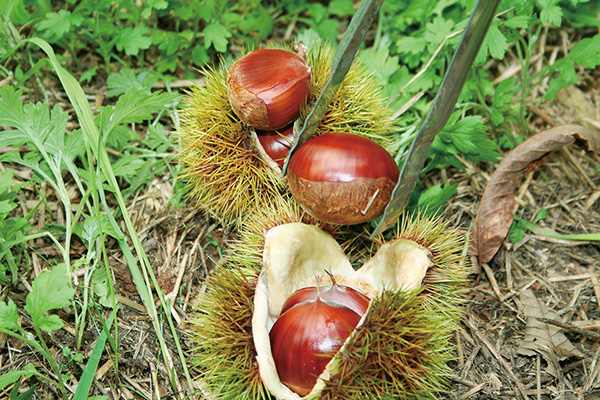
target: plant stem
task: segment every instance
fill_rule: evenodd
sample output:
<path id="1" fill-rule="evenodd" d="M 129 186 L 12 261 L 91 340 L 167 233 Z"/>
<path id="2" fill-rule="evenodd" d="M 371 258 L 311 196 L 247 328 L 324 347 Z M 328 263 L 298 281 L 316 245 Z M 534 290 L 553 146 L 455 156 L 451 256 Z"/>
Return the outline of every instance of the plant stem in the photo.
<path id="1" fill-rule="evenodd" d="M 521 62 L 522 69 L 521 90 L 520 88 L 521 94 L 519 109 L 519 120 L 521 127 L 521 131 L 524 136 L 528 136 L 528 132 L 529 130 L 526 123 L 526 110 L 527 88 L 529 84 L 528 72 L 530 65 L 530 55 L 529 51 L 528 46 L 524 39 L 520 37 L 519 42 L 522 46 L 516 46 L 517 51 Z M 521 51 L 521 48 L 525 53 L 524 55 Z"/>
<path id="2" fill-rule="evenodd" d="M 39 339 L 44 351 L 42 352 L 47 360 L 50 364 L 57 377 L 60 384 L 59 387 L 64 399 L 66 400 L 67 396 L 65 383 L 62 377 L 61 369 L 47 346 L 47 345 L 39 328 L 34 325 L 32 325 Z"/>

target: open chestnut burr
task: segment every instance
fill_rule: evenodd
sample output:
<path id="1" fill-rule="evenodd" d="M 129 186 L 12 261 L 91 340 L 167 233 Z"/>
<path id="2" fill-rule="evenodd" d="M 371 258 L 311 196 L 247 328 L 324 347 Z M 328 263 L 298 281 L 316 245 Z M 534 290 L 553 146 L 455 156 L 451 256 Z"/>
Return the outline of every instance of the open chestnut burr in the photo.
<path id="1" fill-rule="evenodd" d="M 390 198 L 399 176 L 399 170 L 395 161 L 383 147 L 368 138 L 359 135 L 346 133 L 328 133 L 309 140 L 305 143 L 291 156 L 288 167 L 288 181 L 291 193 L 307 212 L 324 222 L 350 225 L 359 224 L 370 220 L 382 214 Z"/>
<path id="2" fill-rule="evenodd" d="M 336 358 L 367 317 L 373 300 L 386 291 L 412 291 L 419 288 L 428 270 L 432 265 L 429 252 L 413 241 L 400 239 L 385 245 L 363 266 L 355 270 L 341 248 L 333 238 L 315 226 L 298 223 L 276 226 L 266 233 L 263 260 L 264 267 L 258 279 L 255 295 L 252 323 L 253 337 L 261 379 L 271 394 L 282 400 L 295 400 L 312 398 L 321 391 L 326 383 L 341 372 L 337 370 Z M 288 300 L 302 295 L 303 288 L 314 286 L 325 264 L 333 285 L 339 285 L 333 290 L 344 290 L 342 296 L 359 297 L 368 303 L 366 312 L 362 316 L 340 303 L 322 299 L 318 293 L 316 299 L 308 299 L 293 306 L 282 313 Z"/>

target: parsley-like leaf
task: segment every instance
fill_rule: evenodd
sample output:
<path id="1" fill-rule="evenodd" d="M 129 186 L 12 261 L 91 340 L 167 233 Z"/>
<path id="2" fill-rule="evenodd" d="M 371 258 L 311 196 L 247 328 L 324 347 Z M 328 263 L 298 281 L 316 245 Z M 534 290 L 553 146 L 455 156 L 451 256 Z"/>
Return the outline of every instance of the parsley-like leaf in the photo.
<path id="1" fill-rule="evenodd" d="M 426 171 L 436 168 L 443 168 L 450 165 L 463 170 L 465 166 L 453 155 L 458 155 L 472 162 L 477 163 L 484 161 L 496 161 L 499 156 L 497 151 L 498 146 L 491 140 L 487 138 L 486 127 L 482 122 L 480 117 L 474 116 L 468 116 L 452 124 L 447 125 L 434 139 L 430 152 L 431 161 L 426 168 Z M 456 119 L 455 115 L 452 119 Z"/>
<path id="2" fill-rule="evenodd" d="M 167 1 L 163 0 L 147 0 L 146 5 L 141 14 L 142 18 L 147 19 L 152 15 L 152 10 L 154 9 L 161 10 L 166 9 L 169 5 Z"/>
<path id="3" fill-rule="evenodd" d="M 103 111 L 104 116 L 103 120 L 106 121 L 106 132 L 110 133 L 113 129 L 122 124 L 137 123 L 151 118 L 153 113 L 164 110 L 175 105 L 178 97 L 178 93 L 148 93 L 146 89 L 129 89 L 119 98 L 113 110 L 107 107 Z"/>
<path id="4" fill-rule="evenodd" d="M 561 8 L 557 5 L 560 0 L 539 0 L 539 3 L 542 8 L 540 15 L 540 20 L 542 24 L 549 23 L 559 27 L 561 26 L 562 19 L 563 13 Z"/>
<path id="5" fill-rule="evenodd" d="M 226 52 L 228 44 L 228 38 L 232 36 L 232 33 L 224 26 L 217 22 L 213 22 L 205 27 L 203 31 L 204 36 L 205 46 L 208 49 L 212 45 L 216 51 L 223 53 Z"/>
<path id="6" fill-rule="evenodd" d="M 511 78 L 500 82 L 496 88 L 493 101 L 491 108 L 491 121 L 495 126 L 499 126 L 504 120 L 506 115 L 510 109 L 512 101 L 513 101 L 518 90 L 517 82 L 515 78 Z"/>
<path id="7" fill-rule="evenodd" d="M 494 21 L 491 25 L 485 38 L 477 58 L 478 64 L 483 64 L 487 58 L 488 54 L 497 59 L 502 60 L 509 47 L 506 37 L 502 34 L 496 21 Z"/>
<path id="8" fill-rule="evenodd" d="M 549 100 L 553 100 L 557 92 L 566 87 L 577 82 L 578 78 L 574 64 L 580 64 L 588 68 L 594 68 L 600 65 L 600 33 L 593 37 L 584 39 L 578 42 L 569 52 L 567 56 L 553 64 L 551 70 L 560 72 L 560 76 L 550 80 L 549 86 L 547 91 L 543 98 Z"/>
<path id="9" fill-rule="evenodd" d="M 368 49 L 360 52 L 358 58 L 369 68 L 370 68 L 378 82 L 383 85 L 387 84 L 390 78 L 399 68 L 399 56 L 389 57 L 389 47 L 383 47 L 378 50 Z"/>
<path id="10" fill-rule="evenodd" d="M 134 56 L 138 54 L 140 50 L 148 49 L 152 43 L 152 39 L 144 35 L 149 32 L 149 28 L 140 26 L 134 27 L 136 28 L 127 27 L 121 31 L 117 40 L 116 46 L 119 51 L 125 51 L 125 54 L 129 56 Z"/>
<path id="11" fill-rule="evenodd" d="M 159 79 L 154 72 L 147 70 L 143 70 L 136 74 L 131 68 L 125 68 L 110 74 L 107 79 L 107 84 L 108 90 L 107 95 L 111 97 L 118 96 L 124 93 L 129 89 L 136 89 L 134 90 L 145 89 L 149 93 L 151 88 Z"/>
<path id="12" fill-rule="evenodd" d="M 48 13 L 38 26 L 38 29 L 43 32 L 43 37 L 52 43 L 56 42 L 63 37 L 66 33 L 70 31 L 73 26 L 77 27 L 81 25 L 84 20 L 84 17 L 78 13 L 73 14 L 65 9 L 62 9 L 57 12 Z"/>
<path id="13" fill-rule="evenodd" d="M 438 16 L 431 22 L 427 24 L 425 33 L 424 34 L 424 38 L 428 45 L 432 53 L 444 40 L 448 36 L 453 32 L 455 24 L 452 20 L 448 20 Z"/>
<path id="14" fill-rule="evenodd" d="M 51 270 L 45 270 L 36 277 L 32 283 L 32 291 L 27 295 L 25 309 L 30 315 L 32 319 L 32 323 L 39 329 L 48 332 L 54 331 L 62 328 L 64 324 L 62 320 L 56 315 L 44 315 L 49 311 L 57 309 L 61 309 L 70 305 L 71 300 L 74 296 L 75 290 L 71 287 L 66 265 L 61 263 L 56 266 Z"/>
<path id="15" fill-rule="evenodd" d="M 17 308 L 13 300 L 9 298 L 7 302 L 0 302 L 0 329 L 12 330 L 18 328 L 18 317 Z"/>

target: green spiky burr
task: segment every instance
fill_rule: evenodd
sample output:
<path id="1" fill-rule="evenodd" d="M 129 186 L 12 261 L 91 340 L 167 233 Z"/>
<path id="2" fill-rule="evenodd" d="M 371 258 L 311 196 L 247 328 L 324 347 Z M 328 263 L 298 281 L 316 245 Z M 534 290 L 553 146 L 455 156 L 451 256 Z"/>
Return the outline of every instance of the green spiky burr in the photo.
<path id="1" fill-rule="evenodd" d="M 180 112 L 180 125 L 176 132 L 180 145 L 178 160 L 183 167 L 181 175 L 187 182 L 191 197 L 199 209 L 227 226 L 236 227 L 247 216 L 262 208 L 265 200 L 279 194 L 293 201 L 287 193 L 287 185 L 281 174 L 264 155 L 259 148 L 253 128 L 241 122 L 236 116 L 229 103 L 227 93 L 227 75 L 229 67 L 224 61 L 218 68 L 204 70 L 204 85 L 191 88 L 184 101 L 185 105 Z M 349 132 L 366 136 L 385 146 L 391 144 L 392 123 L 390 110 L 385 107 L 385 100 L 375 81 L 359 63 L 355 61 L 317 130 L 318 135 L 329 132 Z M 311 87 L 308 103 L 301 111 L 301 118 L 305 117 L 328 79 L 334 51 L 326 45 L 317 43 L 308 51 L 306 60 L 312 71 Z"/>
<path id="2" fill-rule="evenodd" d="M 445 387 L 451 372 L 448 362 L 453 359 L 455 350 L 452 339 L 462 313 L 462 296 L 467 280 L 467 264 L 463 255 L 464 237 L 460 231 L 450 228 L 439 219 L 431 219 L 418 215 L 402 220 L 392 238 L 379 242 L 379 249 L 398 240 L 413 242 L 416 247 L 423 247 L 431 261 L 420 287 L 413 290 L 386 290 L 373 300 L 364 321 L 354 332 L 328 367 L 334 378 L 323 381 L 320 391 L 305 397 L 313 399 L 353 399 L 374 398 L 397 399 L 435 399 Z M 257 351 L 252 335 L 252 315 L 255 311 L 256 295 L 254 291 L 263 268 L 259 249 L 263 248 L 265 241 L 257 232 L 278 223 L 289 223 L 302 217 L 298 213 L 292 218 L 279 219 L 272 215 L 268 221 L 256 222 L 247 235 L 242 231 L 240 243 L 231 247 L 231 254 L 242 253 L 251 254 L 235 256 L 235 261 L 215 271 L 207 283 L 207 290 L 198 300 L 190 334 L 198 345 L 195 362 L 211 392 L 219 399 L 275 399 L 265 388 L 256 363 Z M 355 249 L 347 248 L 352 260 L 356 255 L 359 259 L 369 250 L 357 245 Z M 292 209 L 282 213 L 273 210 L 275 215 L 284 215 Z"/>

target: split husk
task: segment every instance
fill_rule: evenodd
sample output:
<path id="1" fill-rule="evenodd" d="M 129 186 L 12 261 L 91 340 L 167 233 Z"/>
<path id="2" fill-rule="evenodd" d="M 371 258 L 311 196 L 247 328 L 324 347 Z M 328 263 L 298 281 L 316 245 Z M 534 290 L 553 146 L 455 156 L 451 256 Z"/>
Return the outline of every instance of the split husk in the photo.
<path id="1" fill-rule="evenodd" d="M 277 194 L 281 194 L 294 201 L 288 193 L 286 183 L 281 174 L 281 170 L 261 150 L 252 128 L 240 122 L 233 112 L 227 97 L 227 74 L 229 67 L 224 61 L 219 68 L 204 70 L 204 86 L 193 86 L 184 101 L 187 105 L 180 111 L 180 125 L 177 130 L 181 150 L 178 159 L 183 168 L 181 174 L 187 181 L 191 196 L 201 210 L 228 226 L 237 227 L 249 215 L 262 208 L 265 200 Z M 337 94 L 331 103 L 317 130 L 317 135 L 329 132 L 349 132 L 369 137 L 391 150 L 392 114 L 385 106 L 385 100 L 375 81 L 357 61 L 352 66 Z M 308 50 L 307 62 L 312 69 L 311 89 L 308 104 L 301 110 L 301 117 L 305 117 L 328 80 L 334 51 L 325 44 L 317 43 Z"/>
<path id="2" fill-rule="evenodd" d="M 394 235 L 371 252 L 377 258 L 396 246 L 404 246 L 425 256 L 430 262 L 420 287 L 391 284 L 387 286 L 372 280 L 363 289 L 373 296 L 369 309 L 356 329 L 327 367 L 327 373 L 307 398 L 322 399 L 352 399 L 375 398 L 398 399 L 435 399 L 445 386 L 451 371 L 448 365 L 454 354 L 453 335 L 462 312 L 462 295 L 467 279 L 467 267 L 463 256 L 464 240 L 461 232 L 449 228 L 441 220 L 416 216 L 403 219 Z M 202 379 L 214 397 L 220 399 L 274 399 L 261 379 L 258 365 L 265 342 L 256 347 L 251 334 L 254 325 L 263 324 L 263 336 L 278 309 L 256 317 L 257 310 L 269 310 L 269 302 L 260 280 L 267 280 L 258 249 L 264 249 L 265 238 L 254 232 L 241 235 L 241 242 L 231 247 L 231 253 L 235 254 L 242 249 L 249 254 L 239 256 L 217 271 L 208 279 L 206 292 L 199 298 L 190 336 L 198 345 L 195 362 L 202 373 Z M 329 243 L 327 252 L 342 260 L 345 256 L 338 243 L 344 232 L 333 233 L 336 240 L 322 233 L 318 242 Z M 250 230 L 263 228 L 282 233 L 287 229 L 281 226 L 299 218 L 271 218 L 268 222 L 256 223 Z M 353 263 L 363 263 L 369 249 L 355 241 L 354 246 L 344 248 Z M 332 268 L 337 281 L 341 272 L 351 278 L 364 277 L 364 270 L 355 272 L 345 260 L 339 262 L 341 266 Z M 304 274 L 281 280 L 294 282 L 313 279 Z M 302 282 L 289 285 L 278 296 L 282 298 Z M 282 213 L 273 212 L 271 216 L 295 213 L 290 209 Z M 287 244 L 299 242 L 288 235 Z M 341 279 L 340 284 L 351 283 L 352 279 Z M 380 271 L 397 271 L 393 268 Z M 307 230 L 319 230 L 309 226 Z"/>

